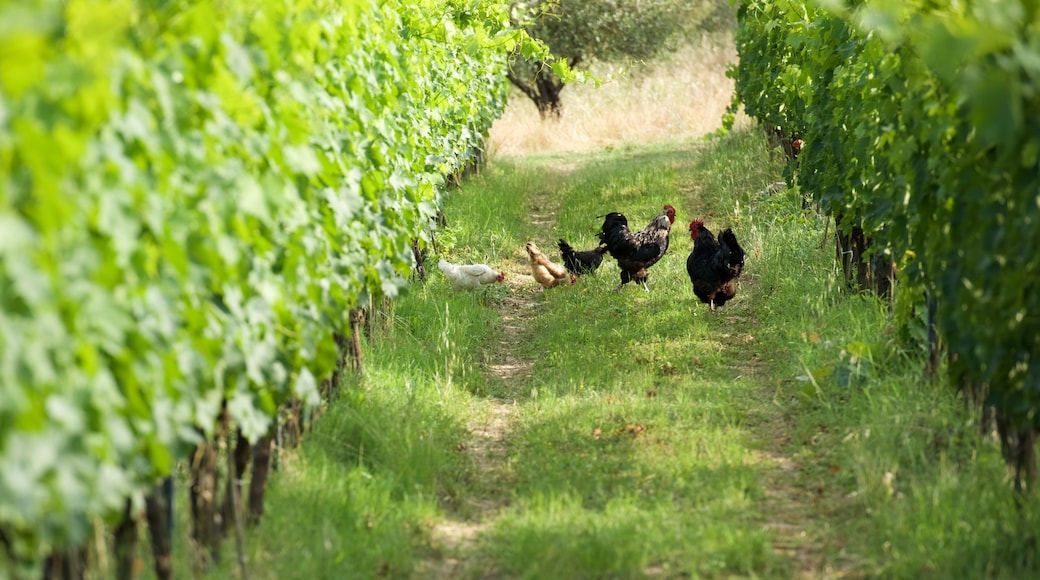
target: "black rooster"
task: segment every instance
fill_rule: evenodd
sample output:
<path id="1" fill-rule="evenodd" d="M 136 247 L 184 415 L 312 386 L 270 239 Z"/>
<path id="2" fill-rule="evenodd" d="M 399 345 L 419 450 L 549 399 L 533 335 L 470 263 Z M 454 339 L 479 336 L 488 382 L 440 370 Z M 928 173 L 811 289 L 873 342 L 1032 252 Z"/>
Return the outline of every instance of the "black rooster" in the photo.
<path id="1" fill-rule="evenodd" d="M 736 295 L 736 279 L 741 275 L 744 264 L 745 254 L 732 230 L 728 228 L 720 233 L 718 241 L 709 229 L 699 220 L 693 220 L 689 227 L 691 237 L 694 241 L 694 247 L 687 260 L 687 269 L 696 296 L 704 303 L 709 304 L 711 311 L 715 311 L 717 306 L 722 306 Z"/>
<path id="2" fill-rule="evenodd" d="M 619 212 L 612 212 L 606 215 L 599 236 L 600 241 L 605 244 L 611 256 L 615 258 L 621 271 L 621 283 L 614 291 L 620 291 L 623 286 L 631 280 L 641 284 L 647 292 L 647 269 L 663 257 L 668 248 L 670 228 L 675 219 L 675 207 L 666 204 L 663 210 L 641 231 L 634 233 L 629 232 L 627 218 Z"/>
<path id="3" fill-rule="evenodd" d="M 589 274 L 594 272 L 600 266 L 603 259 L 603 255 L 607 252 L 607 247 L 602 245 L 590 250 L 582 251 L 576 251 L 562 237 L 558 242 L 561 258 L 568 272 L 575 275 Z"/>

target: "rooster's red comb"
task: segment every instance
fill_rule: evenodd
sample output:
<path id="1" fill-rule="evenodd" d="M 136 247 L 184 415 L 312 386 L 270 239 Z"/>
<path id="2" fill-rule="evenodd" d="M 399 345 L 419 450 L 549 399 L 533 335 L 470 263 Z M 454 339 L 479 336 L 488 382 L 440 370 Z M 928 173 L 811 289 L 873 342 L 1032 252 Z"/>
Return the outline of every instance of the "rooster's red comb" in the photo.
<path id="1" fill-rule="evenodd" d="M 669 219 L 670 223 L 674 223 L 675 219 L 676 211 L 674 207 L 669 204 L 664 204 L 663 208 L 666 214 Z"/>
<path id="2" fill-rule="evenodd" d="M 697 236 L 699 231 L 704 225 L 703 221 L 696 219 L 690 222 L 689 229 L 691 235 L 691 239 L 695 240 Z"/>

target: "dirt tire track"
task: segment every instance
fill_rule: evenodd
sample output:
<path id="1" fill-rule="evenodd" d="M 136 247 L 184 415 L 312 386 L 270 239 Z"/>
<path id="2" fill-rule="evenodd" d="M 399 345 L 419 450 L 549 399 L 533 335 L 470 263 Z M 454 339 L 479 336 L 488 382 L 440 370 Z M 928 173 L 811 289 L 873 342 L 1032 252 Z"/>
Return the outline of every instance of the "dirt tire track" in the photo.
<path id="1" fill-rule="evenodd" d="M 802 463 L 792 453 L 789 438 L 794 429 L 782 403 L 776 401 L 776 390 L 768 384 L 775 372 L 768 363 L 758 358 L 754 337 L 764 332 L 761 320 L 751 313 L 731 313 L 724 316 L 721 335 L 745 353 L 738 358 L 742 361 L 736 368 L 738 378 L 752 379 L 762 390 L 755 396 L 773 400 L 759 406 L 773 410 L 752 430 L 761 447 L 750 450 L 745 461 L 762 470 L 762 496 L 758 501 L 758 508 L 763 517 L 762 528 L 772 536 L 771 551 L 791 563 L 788 577 L 804 580 L 862 577 L 854 571 L 853 562 L 834 559 L 827 542 L 828 532 L 825 528 L 826 514 L 821 512 L 824 506 L 841 504 L 841 498 L 824 498 L 822 494 L 832 493 L 822 488 L 809 488 L 805 482 Z M 740 279 L 739 293 L 754 293 L 760 286 L 756 277 L 752 274 Z"/>
<path id="2" fill-rule="evenodd" d="M 475 549 L 477 537 L 489 528 L 502 509 L 508 505 L 506 494 L 501 493 L 501 488 L 510 486 L 507 437 L 515 416 L 515 405 L 500 401 L 491 401 L 489 405 L 489 416 L 473 420 L 467 428 L 470 436 L 463 450 L 473 461 L 475 473 L 489 484 L 489 489 L 483 490 L 481 494 L 463 498 L 452 517 L 435 523 L 431 531 L 431 544 L 435 551 L 435 556 L 422 562 L 418 568 L 416 576 L 433 580 L 467 577 L 466 570 L 473 565 L 468 555 Z"/>

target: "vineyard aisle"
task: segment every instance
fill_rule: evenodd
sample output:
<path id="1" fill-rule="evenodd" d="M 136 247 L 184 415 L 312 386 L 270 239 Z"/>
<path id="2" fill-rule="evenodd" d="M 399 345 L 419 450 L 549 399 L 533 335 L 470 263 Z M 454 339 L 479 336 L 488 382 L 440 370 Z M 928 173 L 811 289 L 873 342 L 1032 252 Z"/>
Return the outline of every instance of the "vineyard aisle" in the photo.
<path id="1" fill-rule="evenodd" d="M 417 570 L 420 576 L 426 578 L 482 577 L 492 565 L 481 561 L 475 543 L 510 503 L 515 482 L 510 465 L 510 443 L 517 417 L 524 412 L 524 404 L 514 400 L 490 397 L 484 400 L 484 410 L 468 425 L 469 439 L 460 449 L 472 462 L 481 478 L 479 493 L 461 499 L 461 505 L 445 519 L 435 524 L 431 535 L 436 555 L 422 563 Z M 818 513 L 824 489 L 808 490 L 799 482 L 797 462 L 785 452 L 785 445 L 792 436 L 787 431 L 790 427 L 778 411 L 766 420 L 757 434 L 761 448 L 748 450 L 748 460 L 763 469 L 763 495 L 752 509 L 760 511 L 764 529 L 773 534 L 772 551 L 791 560 L 795 577 L 806 578 L 840 576 L 831 564 L 824 564 L 825 537 L 821 537 L 822 514 Z M 514 354 L 522 338 L 530 332 L 526 327 L 537 314 L 535 297 L 516 297 L 504 301 L 500 306 L 503 323 L 495 348 L 497 362 L 490 362 L 485 369 L 489 380 L 521 385 L 528 377 L 533 361 L 519 358 Z M 762 380 L 759 396 L 767 400 L 773 398 L 775 389 Z M 541 292 L 515 283 L 518 294 Z M 650 567 L 643 571 L 650 576 L 661 575 L 664 571 Z M 762 369 L 749 368 L 745 371 L 751 375 L 763 375 Z M 758 329 L 744 329 L 753 333 Z"/>
<path id="2" fill-rule="evenodd" d="M 692 296 L 684 268 L 690 244 L 684 223 L 675 222 L 669 255 L 651 270 L 651 293 L 627 286 L 615 295 L 617 268 L 609 254 L 597 275 L 581 278 L 576 286 L 543 291 L 529 276 L 525 258 L 514 252 L 505 267 L 507 291 L 492 304 L 502 321 L 486 346 L 481 372 L 489 386 L 467 426 L 468 438 L 460 448 L 476 481 L 466 485 L 468 496 L 455 498 L 441 520 L 432 524 L 430 553 L 416 568 L 417 578 L 529 577 L 560 561 L 596 558 L 595 549 L 604 548 L 604 558 L 639 559 L 638 574 L 649 577 L 680 577 L 721 571 L 699 561 L 699 541 L 712 544 L 711 532 L 697 541 L 697 521 L 683 522 L 684 514 L 706 513 L 716 534 L 738 537 L 726 550 L 751 552 L 749 573 L 804 578 L 847 576 L 841 542 L 828 522 L 842 498 L 826 484 L 811 483 L 802 467 L 823 461 L 807 455 L 788 413 L 792 405 L 780 401 L 774 358 L 768 352 L 784 352 L 781 345 L 760 343 L 782 334 L 766 327 L 755 311 L 764 298 L 757 268 L 751 263 L 740 285 L 740 298 L 714 316 Z M 548 238 L 570 226 L 558 223 L 557 214 L 571 214 L 573 200 L 556 188 L 522 191 L 526 224 L 517 226 L 555 260 L 559 259 Z M 597 351 L 606 370 L 595 379 L 617 387 L 596 393 L 564 385 L 576 380 L 567 360 L 571 349 Z M 673 547 L 651 548 L 652 554 L 625 554 L 604 529 L 629 527 Z M 623 320 L 655 309 L 656 300 L 667 300 L 672 311 L 665 325 L 597 320 L 614 316 Z M 680 192 L 688 209 L 714 215 L 724 201 L 700 198 L 681 181 Z M 504 553 L 527 541 L 544 542 L 543 563 Z M 582 324 L 601 325 L 607 332 L 561 338 L 552 321 L 561 319 L 570 332 Z M 593 179 L 574 167 L 558 168 L 545 181 L 560 183 Z M 701 149 L 666 153 L 659 162 L 685 167 Z M 546 355 L 560 359 L 559 369 L 546 362 Z M 723 562 L 720 567 L 741 569 L 743 563 Z M 757 238 L 745 243 L 760 256 Z M 633 572 L 630 564 L 614 571 L 623 575 Z M 549 402 L 538 392 L 556 389 Z M 715 445 L 725 448 L 723 458 L 712 453 Z M 694 478 L 706 477 L 705 490 L 700 489 Z M 631 357 L 633 363 L 615 361 L 612 356 Z M 719 558 L 710 548 L 704 559 Z M 568 561 L 580 572 L 583 563 Z"/>

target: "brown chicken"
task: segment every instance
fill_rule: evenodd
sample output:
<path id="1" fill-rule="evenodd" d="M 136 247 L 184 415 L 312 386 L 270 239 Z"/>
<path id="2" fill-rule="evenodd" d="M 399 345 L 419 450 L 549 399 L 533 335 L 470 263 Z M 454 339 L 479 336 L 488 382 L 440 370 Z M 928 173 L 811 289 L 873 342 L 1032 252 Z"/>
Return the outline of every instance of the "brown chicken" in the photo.
<path id="1" fill-rule="evenodd" d="M 573 284 L 576 280 L 576 276 L 569 274 L 564 266 L 551 262 L 539 249 L 533 241 L 526 244 L 526 251 L 528 255 L 532 276 L 543 288 L 549 288 L 563 284 Z"/>

